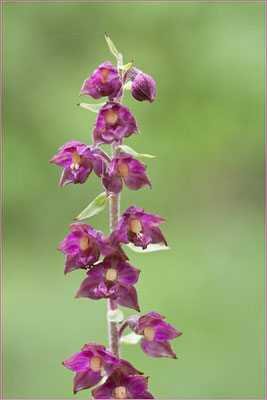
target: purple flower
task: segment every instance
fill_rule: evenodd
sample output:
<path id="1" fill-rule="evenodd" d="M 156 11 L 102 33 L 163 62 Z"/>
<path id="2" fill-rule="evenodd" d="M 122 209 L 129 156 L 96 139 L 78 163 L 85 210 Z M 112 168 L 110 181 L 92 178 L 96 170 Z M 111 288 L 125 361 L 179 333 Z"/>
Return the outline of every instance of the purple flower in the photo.
<path id="1" fill-rule="evenodd" d="M 156 93 L 156 87 L 155 82 L 152 77 L 146 74 L 142 73 L 141 73 L 136 76 L 132 83 L 131 90 L 132 95 L 136 100 L 141 101 L 147 100 L 151 103 L 154 101 Z"/>
<path id="2" fill-rule="evenodd" d="M 143 187 L 148 186 L 152 186 L 150 181 L 148 177 L 145 172 L 147 166 L 141 162 L 133 158 L 133 155 L 128 154 L 124 153 L 119 153 L 111 162 L 108 168 L 108 171 L 102 179 L 102 183 L 108 194 L 112 193 L 117 194 L 121 192 L 123 184 L 123 181 L 128 188 L 132 190 L 137 190 Z"/>
<path id="3" fill-rule="evenodd" d="M 94 145 L 105 144 L 109 144 L 115 141 L 121 144 L 124 137 L 128 137 L 133 134 L 137 134 L 139 133 L 136 120 L 134 116 L 130 112 L 128 108 L 119 104 L 110 102 L 104 105 L 99 112 L 96 120 L 95 127 L 92 134 L 93 140 Z"/>
<path id="4" fill-rule="evenodd" d="M 92 267 L 87 273 L 88 277 L 83 281 L 76 295 L 77 298 L 84 297 L 96 300 L 103 298 L 107 298 L 116 299 L 117 303 L 125 307 L 132 308 L 140 312 L 136 290 L 133 286 L 138 280 L 140 271 L 129 264 L 121 257 L 116 253 L 113 254 L 105 257 L 103 261 Z"/>
<path id="5" fill-rule="evenodd" d="M 93 75 L 86 79 L 83 84 L 82 88 L 79 94 L 80 95 L 86 94 L 89 95 L 95 99 L 98 99 L 105 96 L 109 96 L 109 100 L 113 100 L 116 96 L 121 88 L 122 84 L 117 70 L 110 62 L 105 62 L 99 66 L 97 70 L 94 71 Z"/>
<path id="6" fill-rule="evenodd" d="M 130 242 L 134 243 L 135 246 L 140 246 L 144 249 L 151 243 L 164 243 L 167 247 L 167 242 L 158 226 L 160 224 L 166 220 L 156 215 L 144 213 L 144 209 L 135 206 L 131 206 L 124 212 L 122 217 L 119 221 L 116 229 L 111 233 L 110 238 L 110 242 L 112 246 L 122 243 L 126 244 Z"/>
<path id="7" fill-rule="evenodd" d="M 109 239 L 103 236 L 103 234 L 99 231 L 95 231 L 90 225 L 83 223 L 78 222 L 70 225 L 69 227 L 71 234 L 66 237 L 61 243 L 58 248 L 62 253 L 66 254 L 66 258 L 64 270 L 65 274 L 79 268 L 85 268 L 95 263 L 99 258 L 101 253 L 104 256 L 112 252 L 113 249 L 109 246 L 108 241 Z"/>
<path id="8" fill-rule="evenodd" d="M 148 355 L 152 357 L 167 357 L 176 359 L 177 358 L 170 344 L 169 345 L 169 341 L 178 337 L 183 334 L 169 324 L 162 320 L 165 318 L 165 317 L 155 312 L 151 312 L 140 317 L 136 315 L 131 317 L 127 318 L 128 325 L 136 334 L 145 336 L 141 341 L 141 347 L 144 352 Z"/>
<path id="9" fill-rule="evenodd" d="M 153 399 L 153 397 L 147 390 L 147 383 L 148 377 L 138 376 L 130 376 L 124 371 L 118 368 L 108 377 L 105 383 L 99 386 L 92 390 L 92 394 L 95 399 Z"/>
<path id="10" fill-rule="evenodd" d="M 74 394 L 81 390 L 91 388 L 101 381 L 102 377 L 113 372 L 117 367 L 124 369 L 129 374 L 141 374 L 141 372 L 137 370 L 128 362 L 115 356 L 103 346 L 95 343 L 88 343 L 82 348 L 81 352 L 75 354 L 65 360 L 62 364 L 69 369 L 75 372 L 74 377 Z"/>
<path id="11" fill-rule="evenodd" d="M 64 168 L 59 184 L 60 188 L 65 185 L 71 183 L 77 184 L 78 183 L 84 183 L 92 171 L 93 170 L 98 177 L 103 176 L 106 169 L 106 165 L 99 154 L 99 152 L 92 147 L 89 147 L 82 143 L 74 140 L 71 140 L 58 149 L 62 150 L 51 159 L 50 162 L 58 165 Z"/>

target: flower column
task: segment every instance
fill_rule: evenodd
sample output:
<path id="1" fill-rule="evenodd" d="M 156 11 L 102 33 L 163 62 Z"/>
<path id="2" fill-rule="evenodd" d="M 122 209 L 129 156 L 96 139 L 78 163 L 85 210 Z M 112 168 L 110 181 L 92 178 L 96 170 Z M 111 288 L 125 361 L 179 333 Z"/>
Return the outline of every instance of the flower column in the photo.
<path id="1" fill-rule="evenodd" d="M 94 230 L 90 225 L 82 222 L 72 223 L 69 228 L 71 232 L 57 248 L 66 255 L 64 274 L 79 269 L 88 271 L 75 297 L 97 300 L 104 298 L 108 299 L 108 313 L 109 351 L 104 346 L 94 343 L 86 343 L 80 351 L 64 361 L 63 365 L 74 372 L 74 393 L 95 386 L 103 379 L 104 383 L 93 390 L 92 394 L 94 398 L 113 398 L 117 399 L 132 398 L 154 398 L 147 390 L 147 378 L 127 361 L 119 358 L 120 343 L 137 343 L 141 338 L 141 348 L 148 356 L 177 358 L 169 342 L 182 334 L 162 319 L 166 318 L 153 311 L 142 316 L 134 315 L 128 318 L 118 331 L 118 323 L 123 322 L 123 315 L 118 305 L 130 308 L 140 312 L 135 284 L 139 278 L 140 270 L 130 264 L 122 246 L 126 245 L 135 251 L 138 247 L 152 251 L 160 249 L 168 244 L 158 226 L 166 220 L 156 215 L 145 213 L 142 208 L 131 206 L 120 216 L 120 194 L 124 185 L 131 190 L 138 190 L 144 187 L 151 187 L 151 183 L 146 173 L 146 166 L 138 158 L 155 158 L 146 154 L 140 154 L 123 144 L 123 140 L 133 134 L 139 134 L 136 120 L 127 108 L 121 104 L 124 91 L 129 89 L 136 100 L 153 102 L 155 98 L 155 82 L 150 76 L 132 67 L 132 62 L 123 66 L 122 57 L 109 38 L 106 34 L 108 46 L 117 60 L 117 69 L 109 62 L 102 63 L 83 84 L 80 95 L 89 95 L 95 99 L 108 96 L 108 102 L 99 104 L 79 103 L 81 107 L 98 113 L 92 135 L 93 145 L 88 146 L 73 139 L 61 147 L 59 152 L 49 161 L 63 167 L 60 183 L 60 188 L 70 183 L 85 183 L 93 171 L 100 179 L 105 190 L 75 219 L 79 221 L 101 212 L 109 203 L 110 209 L 110 237 L 105 237 L 102 232 Z M 100 148 L 102 144 L 111 144 L 111 157 Z M 133 331 L 131 335 L 121 336 L 128 326 Z"/>

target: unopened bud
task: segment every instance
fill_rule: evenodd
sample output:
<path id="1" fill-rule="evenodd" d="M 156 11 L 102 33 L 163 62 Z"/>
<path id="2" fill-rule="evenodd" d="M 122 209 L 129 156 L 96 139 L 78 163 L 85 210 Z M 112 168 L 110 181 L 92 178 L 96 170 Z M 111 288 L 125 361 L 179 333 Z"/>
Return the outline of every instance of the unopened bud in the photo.
<path id="1" fill-rule="evenodd" d="M 141 101 L 147 100 L 151 103 L 154 101 L 156 93 L 156 87 L 155 82 L 152 77 L 147 74 L 141 73 L 143 72 L 137 73 L 135 72 L 139 71 L 135 69 L 131 69 L 134 71 L 130 74 L 130 75 L 135 78 L 133 79 L 131 88 L 131 92 L 133 96 L 136 100 Z M 133 76 L 136 75 L 135 77 Z"/>

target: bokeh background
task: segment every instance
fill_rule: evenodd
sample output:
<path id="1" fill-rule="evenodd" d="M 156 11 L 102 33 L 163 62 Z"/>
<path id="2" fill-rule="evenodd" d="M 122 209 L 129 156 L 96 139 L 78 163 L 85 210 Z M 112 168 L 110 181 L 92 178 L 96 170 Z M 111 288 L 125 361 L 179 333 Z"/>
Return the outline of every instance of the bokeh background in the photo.
<path id="1" fill-rule="evenodd" d="M 153 104 L 135 102 L 128 91 L 123 101 L 137 118 L 141 135 L 128 138 L 126 143 L 138 151 L 157 155 L 157 160 L 148 160 L 148 172 L 153 184 L 153 191 L 147 188 L 137 192 L 123 191 L 121 206 L 122 210 L 133 204 L 160 215 L 168 220 L 162 228 L 172 250 L 142 255 L 128 251 L 131 263 L 142 271 L 138 285 L 140 306 L 143 313 L 153 310 L 167 316 L 167 320 L 183 332 L 183 336 L 172 343 L 179 360 L 153 359 L 145 355 L 138 346 L 124 346 L 121 355 L 150 376 L 149 388 L 156 398 L 264 398 L 264 294 L 265 278 L 264 255 L 264 137 L 265 5 L 261 2 L 9 2 L 2 3 L 3 55 L 2 85 L 3 149 L 3 320 L 2 343 L 3 398 L 14 399 L 47 398 L 72 399 L 72 372 L 61 366 L 61 361 L 77 351 L 87 342 L 94 341 L 107 345 L 106 302 L 73 298 L 85 274 L 80 270 L 63 277 L 64 256 L 55 249 L 68 232 L 68 225 L 102 190 L 100 183 L 94 175 L 83 185 L 69 185 L 59 191 L 58 183 L 62 168 L 47 163 L 61 145 L 72 138 L 91 144 L 91 132 L 96 115 L 76 106 L 81 85 L 97 66 L 107 60 L 115 62 L 105 43 L 104 32 L 108 32 L 127 62 L 134 58 L 136 67 L 153 76 L 157 84 L 157 97 Z M 108 210 L 86 221 L 108 235 Z M 90 390 L 76 394 L 77 399 L 91 398 Z M 88 96 L 81 101 L 94 102 Z M 126 317 L 132 313 L 124 309 Z"/>

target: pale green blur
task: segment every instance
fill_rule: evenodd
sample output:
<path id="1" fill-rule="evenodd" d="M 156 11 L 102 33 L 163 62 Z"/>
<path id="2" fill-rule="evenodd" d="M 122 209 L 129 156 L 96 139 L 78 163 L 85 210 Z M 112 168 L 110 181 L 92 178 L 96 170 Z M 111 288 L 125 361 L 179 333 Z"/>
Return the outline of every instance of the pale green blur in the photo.
<path id="1" fill-rule="evenodd" d="M 133 59 L 136 67 L 153 76 L 158 87 L 154 104 L 136 102 L 127 92 L 123 102 L 136 116 L 141 134 L 132 136 L 124 142 L 139 152 L 158 155 L 156 159 L 147 162 L 153 190 L 146 188 L 134 193 L 125 189 L 122 195 L 122 210 L 133 204 L 169 220 L 161 226 L 172 250 L 150 254 L 128 253 L 131 263 L 142 270 L 137 287 L 142 314 L 154 310 L 166 316 L 166 320 L 184 333 L 172 343 L 179 360 L 149 358 L 136 346 L 124 346 L 122 355 L 149 376 L 149 389 L 156 398 L 243 398 L 264 398 L 264 295 L 265 277 L 264 254 L 264 215 L 265 5 L 261 2 L 8 2 L 3 3 L 3 99 L 3 270 L 3 397 L 11 399 L 49 398 L 72 399 L 72 372 L 62 366 L 61 362 L 90 341 L 107 345 L 106 302 L 73 298 L 85 273 L 79 270 L 63 276 L 64 256 L 55 249 L 68 232 L 68 225 L 102 190 L 100 182 L 92 175 L 85 185 L 69 185 L 59 191 L 58 186 L 61 168 L 47 162 L 61 145 L 72 138 L 91 144 L 91 132 L 96 115 L 75 106 L 79 101 L 94 102 L 90 97 L 77 97 L 82 83 L 98 65 L 107 60 L 115 62 L 104 41 L 104 31 L 108 33 L 124 56 L 125 63 Z M 86 221 L 108 235 L 108 209 Z M 76 394 L 77 399 L 92 398 L 89 390 Z"/>

